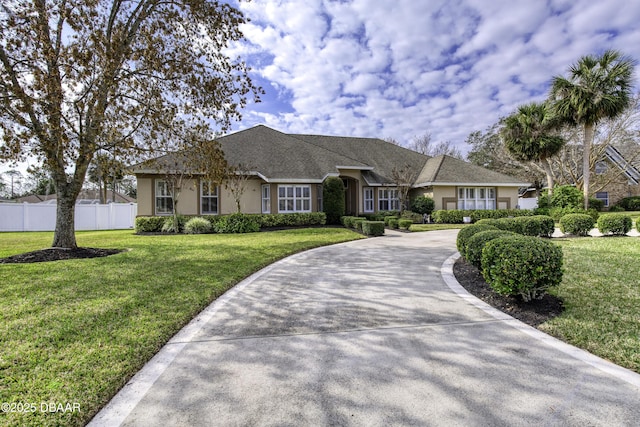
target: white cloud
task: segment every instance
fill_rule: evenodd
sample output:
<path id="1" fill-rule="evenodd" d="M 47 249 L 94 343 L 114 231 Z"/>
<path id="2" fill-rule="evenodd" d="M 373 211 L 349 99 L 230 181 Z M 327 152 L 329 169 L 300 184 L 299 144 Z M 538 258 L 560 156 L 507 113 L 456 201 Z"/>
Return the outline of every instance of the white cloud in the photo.
<path id="1" fill-rule="evenodd" d="M 236 51 L 245 55 L 257 74 L 268 83 L 269 96 L 290 107 L 284 111 L 259 109 L 245 111 L 242 127 L 263 123 L 286 132 L 320 133 L 394 138 L 406 142 L 429 131 L 436 140 L 451 140 L 465 150 L 464 141 L 470 132 L 485 129 L 521 104 L 544 98 L 551 76 L 566 73 L 567 68 L 581 56 L 613 47 L 640 59 L 639 31 L 640 5 L 621 0 L 594 3 L 589 0 L 537 2 L 526 0 L 460 0 L 456 1 L 370 0 L 337 1 L 321 0 L 255 0 L 239 5 L 252 22 L 242 27 L 250 45 L 235 47 Z"/>

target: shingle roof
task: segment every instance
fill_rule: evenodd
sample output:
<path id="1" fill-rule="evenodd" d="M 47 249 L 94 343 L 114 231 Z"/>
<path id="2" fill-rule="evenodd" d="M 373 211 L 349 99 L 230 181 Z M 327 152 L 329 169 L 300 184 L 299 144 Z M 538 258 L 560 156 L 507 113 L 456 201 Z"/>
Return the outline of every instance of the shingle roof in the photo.
<path id="1" fill-rule="evenodd" d="M 434 184 L 445 184 L 464 185 L 481 183 L 496 186 L 526 186 L 530 184 L 522 182 L 510 176 L 503 174 L 445 155 L 430 158 L 423 167 L 415 183 L 416 187 L 430 186 Z"/>
<path id="2" fill-rule="evenodd" d="M 393 184 L 392 176 L 394 168 L 403 168 L 407 166 L 419 173 L 415 185 L 422 186 L 440 183 L 467 184 L 479 183 L 524 186 L 529 184 L 519 182 L 515 179 L 448 156 L 430 157 L 379 139 L 315 135 L 286 134 L 261 125 L 219 138 L 219 142 L 229 164 L 247 167 L 269 182 L 322 182 L 327 176 L 339 174 L 339 169 L 353 169 L 363 171 L 363 176 L 368 185 L 378 185 Z M 171 163 L 180 154 L 174 153 L 134 166 L 134 173 L 153 173 L 154 164 Z"/>

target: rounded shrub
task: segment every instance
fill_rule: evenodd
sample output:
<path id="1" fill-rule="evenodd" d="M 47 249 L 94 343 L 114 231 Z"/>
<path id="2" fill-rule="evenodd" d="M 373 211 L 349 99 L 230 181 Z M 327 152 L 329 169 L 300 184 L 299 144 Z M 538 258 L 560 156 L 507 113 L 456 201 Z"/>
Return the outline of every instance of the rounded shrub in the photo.
<path id="1" fill-rule="evenodd" d="M 551 237 L 555 230 L 555 222 L 550 216 L 542 215 L 535 215 L 537 216 L 525 217 L 520 217 L 515 219 L 518 226 L 518 233 L 528 236 Z"/>
<path id="2" fill-rule="evenodd" d="M 135 222 L 135 233 L 152 233 L 161 232 L 165 221 L 165 217 L 157 216 L 151 217 L 136 217 Z"/>
<path id="3" fill-rule="evenodd" d="M 486 219 L 481 219 L 473 223 L 476 225 L 481 225 L 485 224 L 489 225 L 493 225 L 495 221 L 495 219 L 485 218 Z"/>
<path id="4" fill-rule="evenodd" d="M 414 199 L 411 205 L 411 211 L 421 215 L 425 214 L 430 215 L 435 208 L 435 203 L 433 199 L 429 197 L 425 196 L 419 196 Z"/>
<path id="5" fill-rule="evenodd" d="M 514 218 L 500 218 L 496 219 L 492 225 L 497 228 L 502 230 L 515 232 L 520 234 L 520 223 Z"/>
<path id="6" fill-rule="evenodd" d="M 492 230 L 496 230 L 497 227 L 487 224 L 472 224 L 461 229 L 458 233 L 456 241 L 456 245 L 459 253 L 464 257 L 465 257 L 466 246 L 469 238 L 475 234 L 483 231 Z"/>
<path id="7" fill-rule="evenodd" d="M 632 226 L 632 221 L 631 216 L 619 214 L 611 213 L 609 214 L 604 214 L 599 217 L 597 223 L 598 229 L 602 234 L 621 235 L 625 235 L 631 230 Z"/>
<path id="8" fill-rule="evenodd" d="M 560 230 L 564 233 L 580 236 L 587 236 L 590 230 L 594 227 L 595 221 L 590 215 L 577 213 L 564 215 L 559 222 Z"/>
<path id="9" fill-rule="evenodd" d="M 186 218 L 181 215 L 172 216 L 166 217 L 164 223 L 162 227 L 162 232 L 171 233 L 182 233 L 184 230 L 184 226 L 186 222 Z"/>
<path id="10" fill-rule="evenodd" d="M 640 210 L 640 196 L 633 196 L 631 197 L 626 197 L 622 199 L 618 202 L 618 206 L 622 207 L 623 209 L 627 211 L 631 211 Z"/>
<path id="11" fill-rule="evenodd" d="M 482 253 L 481 264 L 483 276 L 489 285 L 499 294 L 515 296 L 519 296 L 525 301 L 541 298 L 549 287 L 558 285 L 562 282 L 563 270 L 563 256 L 561 248 L 547 240 L 528 236 L 507 236 L 496 238 L 486 243 Z"/>
<path id="12" fill-rule="evenodd" d="M 203 234 L 210 233 L 214 230 L 211 224 L 207 219 L 200 217 L 194 217 L 187 221 L 184 227 L 184 232 L 187 234 Z"/>
<path id="13" fill-rule="evenodd" d="M 362 224 L 362 231 L 364 235 L 371 236 L 380 236 L 384 235 L 385 225 L 383 221 L 363 221 Z"/>
<path id="14" fill-rule="evenodd" d="M 386 216 L 384 216 L 383 220 L 385 224 L 385 225 L 389 225 L 389 221 L 393 220 L 397 220 L 398 218 L 397 216 L 393 215 L 394 216 L 388 215 Z"/>
<path id="15" fill-rule="evenodd" d="M 405 230 L 409 230 L 409 229 L 413 223 L 413 221 L 409 219 L 400 219 L 398 222 L 399 228 Z"/>
<path id="16" fill-rule="evenodd" d="M 345 190 L 343 180 L 337 177 L 329 177 L 324 181 L 323 188 L 323 211 L 326 215 L 326 224 L 340 224 L 340 218 L 345 215 L 345 197 L 344 192 Z"/>
<path id="17" fill-rule="evenodd" d="M 551 207 L 558 208 L 579 208 L 584 205 L 584 195 L 578 188 L 568 185 L 558 186 L 553 189 L 553 193 L 550 197 L 550 201 Z"/>
<path id="18" fill-rule="evenodd" d="M 394 217 L 395 218 L 391 218 L 388 220 L 388 224 L 389 228 L 394 229 L 398 229 L 399 225 L 399 221 L 398 219 Z"/>
<path id="19" fill-rule="evenodd" d="M 481 268 L 482 252 L 485 245 L 492 240 L 501 237 L 516 235 L 518 234 L 508 231 L 496 229 L 490 230 L 482 231 L 471 236 L 468 240 L 466 245 L 465 258 L 468 262 L 480 269 Z"/>

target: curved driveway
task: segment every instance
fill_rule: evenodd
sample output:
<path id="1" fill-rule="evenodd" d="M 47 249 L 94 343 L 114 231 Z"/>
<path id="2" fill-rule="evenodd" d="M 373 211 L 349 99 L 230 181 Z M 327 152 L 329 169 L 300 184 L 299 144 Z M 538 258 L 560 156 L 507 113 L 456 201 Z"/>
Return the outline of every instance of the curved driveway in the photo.
<path id="1" fill-rule="evenodd" d="M 493 316 L 480 301 L 463 293 L 447 273 L 441 274 L 443 264 L 450 266 L 455 249 L 456 230 L 406 234 L 390 232 L 386 236 L 311 250 L 280 261 L 244 281 L 213 304 L 170 341 L 154 359 L 94 418 L 91 425 L 272 426 L 339 426 L 472 425 L 483 426 L 548 425 L 635 425 L 640 419 L 640 376 L 558 342 L 504 315 Z"/>

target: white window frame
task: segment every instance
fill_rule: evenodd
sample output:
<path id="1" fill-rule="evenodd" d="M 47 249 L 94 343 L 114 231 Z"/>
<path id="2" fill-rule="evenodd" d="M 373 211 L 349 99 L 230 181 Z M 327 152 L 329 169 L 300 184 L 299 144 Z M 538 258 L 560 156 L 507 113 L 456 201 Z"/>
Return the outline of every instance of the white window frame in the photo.
<path id="1" fill-rule="evenodd" d="M 311 197 L 312 193 L 310 185 L 278 185 L 278 213 L 312 212 L 312 204 Z M 307 195 L 304 194 L 308 191 Z"/>
<path id="2" fill-rule="evenodd" d="M 457 208 L 461 210 L 496 210 L 496 187 L 458 187 L 457 199 Z"/>
<path id="3" fill-rule="evenodd" d="M 220 193 L 219 186 L 213 186 L 214 191 L 215 189 L 215 194 L 212 195 L 210 185 L 206 185 L 207 192 L 205 194 L 205 184 L 210 184 L 203 180 L 200 184 L 200 202 L 201 214 L 205 215 L 218 215 L 220 210 L 219 201 L 220 203 L 219 195 Z M 209 199 L 209 201 L 215 200 L 216 211 L 205 211 L 204 207 L 205 203 L 204 204 L 205 199 Z"/>
<path id="4" fill-rule="evenodd" d="M 173 198 L 169 189 L 169 183 L 165 180 L 160 179 L 156 179 L 155 183 L 154 206 L 156 215 L 173 215 L 174 203 Z M 159 202 L 162 200 L 165 202 L 161 205 L 170 206 L 168 209 L 162 209 Z"/>
<path id="5" fill-rule="evenodd" d="M 609 207 L 609 192 L 603 191 L 605 192 L 596 192 L 595 197 L 595 198 L 604 202 L 604 207 Z"/>
<path id="6" fill-rule="evenodd" d="M 271 213 L 271 205 L 270 188 L 270 184 L 263 184 L 261 187 L 261 199 L 262 213 L 268 214 Z"/>
<path id="7" fill-rule="evenodd" d="M 363 190 L 363 209 L 365 213 L 370 213 L 374 212 L 374 189 L 371 187 L 364 187 Z"/>
<path id="8" fill-rule="evenodd" d="M 400 202 L 398 196 L 398 189 L 392 188 L 378 188 L 378 211 L 400 211 Z"/>

